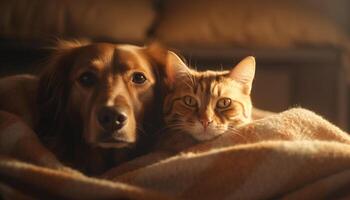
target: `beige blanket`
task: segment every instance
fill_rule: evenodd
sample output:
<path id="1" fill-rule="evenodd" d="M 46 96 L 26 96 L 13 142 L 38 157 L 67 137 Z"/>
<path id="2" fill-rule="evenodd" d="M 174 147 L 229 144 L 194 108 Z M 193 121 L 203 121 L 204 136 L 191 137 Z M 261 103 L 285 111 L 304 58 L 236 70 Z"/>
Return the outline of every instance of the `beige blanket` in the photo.
<path id="1" fill-rule="evenodd" d="M 313 113 L 303 109 L 292 109 L 283 113 L 268 117 L 238 128 L 235 132 L 229 133 L 215 140 L 194 146 L 182 153 L 153 163 L 149 162 L 150 158 L 163 158 L 167 156 L 155 152 L 132 161 L 116 168 L 105 175 L 110 181 L 82 176 L 77 174 L 44 168 L 3 156 L 0 159 L 0 191 L 3 197 L 16 198 L 54 198 L 81 199 L 113 199 L 117 198 L 140 199 L 261 199 L 274 198 L 297 199 L 317 199 L 350 198 L 350 138 L 345 132 Z"/>

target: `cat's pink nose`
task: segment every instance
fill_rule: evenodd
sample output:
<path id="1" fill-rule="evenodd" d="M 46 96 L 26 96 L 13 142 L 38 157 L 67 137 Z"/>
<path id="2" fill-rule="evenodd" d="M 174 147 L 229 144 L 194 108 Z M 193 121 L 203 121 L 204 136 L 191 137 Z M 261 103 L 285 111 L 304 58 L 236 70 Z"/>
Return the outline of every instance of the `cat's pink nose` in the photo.
<path id="1" fill-rule="evenodd" d="M 211 122 L 212 124 L 212 119 L 211 121 L 207 119 L 202 119 L 200 120 L 199 120 L 203 126 L 204 128 L 205 131 Z"/>

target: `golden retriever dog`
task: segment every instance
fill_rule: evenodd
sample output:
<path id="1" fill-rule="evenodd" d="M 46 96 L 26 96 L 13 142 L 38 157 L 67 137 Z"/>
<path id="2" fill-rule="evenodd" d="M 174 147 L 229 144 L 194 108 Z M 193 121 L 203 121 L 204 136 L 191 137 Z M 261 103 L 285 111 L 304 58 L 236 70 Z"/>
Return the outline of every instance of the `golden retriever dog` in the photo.
<path id="1" fill-rule="evenodd" d="M 161 97 L 155 93 L 159 88 L 161 80 L 159 76 L 163 69 L 155 62 L 158 55 L 154 56 L 154 50 L 150 47 L 140 47 L 136 46 L 105 43 L 96 43 L 86 44 L 67 42 L 61 42 L 38 79 L 32 76 L 14 76 L 0 80 L 0 109 L 20 116 L 34 131 L 44 145 L 66 164 L 89 174 L 97 174 L 116 163 L 134 156 L 143 151 L 152 138 L 152 134 L 158 119 L 157 112 L 162 112 L 154 106 L 160 106 Z"/>

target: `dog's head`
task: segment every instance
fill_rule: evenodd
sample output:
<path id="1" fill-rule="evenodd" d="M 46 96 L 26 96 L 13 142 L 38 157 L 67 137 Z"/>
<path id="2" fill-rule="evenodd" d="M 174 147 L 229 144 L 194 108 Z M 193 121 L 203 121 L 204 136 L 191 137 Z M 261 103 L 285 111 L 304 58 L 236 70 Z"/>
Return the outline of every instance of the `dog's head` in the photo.
<path id="1" fill-rule="evenodd" d="M 142 124 L 146 112 L 149 113 L 153 106 L 157 79 L 157 68 L 154 63 L 149 48 L 130 45 L 120 45 L 105 43 L 82 44 L 76 43 L 65 43 L 57 48 L 50 61 L 49 65 L 40 77 L 38 103 L 40 108 L 41 120 L 39 124 L 42 134 L 49 136 L 53 133 L 62 134 L 68 140 L 80 139 L 92 146 L 120 148 L 131 145 L 135 143 L 142 128 Z M 69 130 L 61 128 L 69 126 Z"/>

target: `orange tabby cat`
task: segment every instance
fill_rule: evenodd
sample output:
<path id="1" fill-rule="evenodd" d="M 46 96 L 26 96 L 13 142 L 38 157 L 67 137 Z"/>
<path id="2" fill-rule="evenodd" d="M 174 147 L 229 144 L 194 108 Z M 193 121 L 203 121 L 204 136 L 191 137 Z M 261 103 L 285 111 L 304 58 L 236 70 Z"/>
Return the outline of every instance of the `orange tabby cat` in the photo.
<path id="1" fill-rule="evenodd" d="M 170 52 L 167 61 L 167 82 L 168 90 L 165 97 L 163 109 L 165 129 L 161 134 L 159 143 L 163 147 L 176 146 L 175 144 L 182 146 L 186 146 L 186 141 L 183 137 L 189 136 L 195 141 L 201 141 L 210 140 L 240 125 L 251 121 L 252 109 L 252 104 L 250 94 L 255 72 L 255 61 L 254 57 L 247 57 L 229 71 L 205 71 L 201 72 L 190 69 L 186 65 L 176 54 Z"/>

